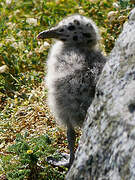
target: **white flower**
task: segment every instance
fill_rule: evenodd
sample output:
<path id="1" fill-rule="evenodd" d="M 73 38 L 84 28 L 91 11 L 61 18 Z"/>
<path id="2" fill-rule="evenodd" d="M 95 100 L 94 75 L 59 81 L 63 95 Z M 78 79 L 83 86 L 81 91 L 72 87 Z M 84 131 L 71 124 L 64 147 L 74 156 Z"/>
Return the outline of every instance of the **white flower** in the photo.
<path id="1" fill-rule="evenodd" d="M 23 31 L 20 30 L 17 34 L 17 36 L 20 36 L 18 37 L 23 36 Z"/>
<path id="2" fill-rule="evenodd" d="M 12 0 L 6 0 L 6 4 L 9 5 L 11 4 Z"/>
<path id="3" fill-rule="evenodd" d="M 120 21 L 124 21 L 126 18 L 126 16 L 119 16 L 118 19 Z"/>
<path id="4" fill-rule="evenodd" d="M 31 18 L 27 18 L 26 22 L 31 25 L 37 26 L 37 19 Z"/>
<path id="5" fill-rule="evenodd" d="M 44 47 L 49 47 L 50 45 L 46 40 L 44 43 Z"/>
<path id="6" fill-rule="evenodd" d="M 19 41 L 21 42 L 16 43 L 18 42 L 14 42 L 10 45 L 16 49 L 19 49 L 17 48 L 21 49 L 25 48 L 24 47 L 23 41 Z"/>
<path id="7" fill-rule="evenodd" d="M 4 65 L 0 67 L 0 73 L 7 73 L 9 69 L 7 65 Z"/>
<path id="8" fill-rule="evenodd" d="M 15 38 L 13 37 L 7 37 L 5 40 L 6 43 L 15 42 Z"/>
<path id="9" fill-rule="evenodd" d="M 23 51 L 26 53 L 28 53 L 28 50 Z"/>
<path id="10" fill-rule="evenodd" d="M 84 10 L 82 9 L 81 9 L 78 11 L 80 12 L 78 13 L 83 15 L 84 14 Z"/>
<path id="11" fill-rule="evenodd" d="M 112 21 L 115 19 L 118 12 L 116 11 L 110 11 L 108 14 L 108 18 L 111 22 Z"/>
<path id="12" fill-rule="evenodd" d="M 15 41 L 14 44 L 13 42 L 11 46 L 15 48 L 16 50 L 18 47 L 18 45 Z"/>
<path id="13" fill-rule="evenodd" d="M 8 22 L 7 24 L 8 28 L 12 30 L 13 29 L 15 28 L 16 24 L 11 22 Z"/>
<path id="14" fill-rule="evenodd" d="M 35 49 L 35 50 L 37 53 L 41 53 L 49 47 L 50 45 L 46 40 L 43 44 L 39 43 L 37 43 L 41 46 L 40 47 Z"/>
<path id="15" fill-rule="evenodd" d="M 39 50 L 39 53 L 43 52 L 45 49 L 44 45 L 43 45 L 41 46 L 40 47 L 38 50 Z"/>
<path id="16" fill-rule="evenodd" d="M 115 2 L 114 1 L 113 6 L 114 8 L 118 9 L 119 7 L 119 5 Z"/>
<path id="17" fill-rule="evenodd" d="M 25 48 L 24 47 L 24 45 L 23 41 L 21 41 L 18 43 L 18 47 L 21 49 Z"/>
<path id="18" fill-rule="evenodd" d="M 38 45 L 41 45 L 41 41 L 38 41 Z"/>

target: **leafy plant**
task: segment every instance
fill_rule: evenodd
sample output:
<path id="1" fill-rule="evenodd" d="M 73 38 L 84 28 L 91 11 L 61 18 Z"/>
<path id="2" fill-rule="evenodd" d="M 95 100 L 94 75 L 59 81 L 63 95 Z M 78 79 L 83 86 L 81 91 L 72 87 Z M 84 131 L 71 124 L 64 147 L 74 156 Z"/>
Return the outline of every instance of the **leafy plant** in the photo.
<path id="1" fill-rule="evenodd" d="M 23 137 L 21 134 L 17 134 L 15 144 L 9 146 L 8 151 L 9 153 L 8 158 L 2 158 L 3 165 L 3 169 L 7 172 L 7 178 L 10 180 L 21 180 L 26 179 L 35 180 L 39 178 L 42 178 L 43 174 L 44 175 L 50 171 L 47 167 L 43 169 L 40 161 L 44 160 L 42 161 L 48 166 L 49 166 L 47 162 L 46 163 L 45 158 L 51 154 L 52 155 L 55 151 L 56 149 L 52 147 L 50 138 L 46 135 L 43 135 L 36 138 L 33 138 L 29 140 L 27 138 L 27 132 Z M 7 163 L 8 160 L 8 165 Z"/>

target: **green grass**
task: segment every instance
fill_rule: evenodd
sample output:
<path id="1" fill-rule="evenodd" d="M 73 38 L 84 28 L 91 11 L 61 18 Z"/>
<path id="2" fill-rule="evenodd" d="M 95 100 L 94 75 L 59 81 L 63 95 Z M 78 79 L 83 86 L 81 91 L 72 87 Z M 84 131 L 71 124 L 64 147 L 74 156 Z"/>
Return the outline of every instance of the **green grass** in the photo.
<path id="1" fill-rule="evenodd" d="M 46 104 L 47 90 L 43 83 L 46 73 L 46 69 L 45 67 L 47 55 L 51 44 L 51 40 L 46 40 L 46 47 L 43 41 L 38 41 L 37 38 L 38 33 L 53 26 L 66 16 L 75 13 L 79 13 L 93 19 L 99 28 L 101 33 L 101 48 L 107 56 L 113 48 L 116 39 L 121 31 L 123 24 L 127 18 L 129 12 L 134 5 L 133 1 L 127 0 L 123 1 L 109 0 L 88 0 L 50 0 L 11 0 L 0 0 L 0 175 L 4 176 L 11 180 L 20 179 L 33 179 L 35 178 L 47 180 L 51 179 L 64 179 L 67 169 L 63 168 L 53 167 L 44 160 L 47 156 L 55 154 L 56 156 L 60 152 L 67 152 L 67 143 L 64 131 L 59 128 L 58 127 Z M 45 142 L 43 143 L 43 134 L 51 140 L 50 145 Z M 112 4 L 116 1 L 120 8 L 118 8 Z M 109 16 L 107 14 L 113 10 L 113 15 Z M 21 153 L 18 152 L 18 147 L 23 149 Z M 35 158 L 34 164 L 30 163 L 33 159 L 30 158 Z M 43 147 L 39 147 L 41 143 Z"/>

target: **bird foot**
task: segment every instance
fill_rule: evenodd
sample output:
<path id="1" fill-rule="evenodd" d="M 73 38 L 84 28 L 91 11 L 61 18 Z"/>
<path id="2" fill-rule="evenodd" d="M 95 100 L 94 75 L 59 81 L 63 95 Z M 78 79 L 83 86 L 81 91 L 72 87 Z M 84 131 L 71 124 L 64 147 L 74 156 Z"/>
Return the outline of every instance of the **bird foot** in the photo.
<path id="1" fill-rule="evenodd" d="M 47 157 L 46 161 L 50 164 L 57 167 L 59 166 L 63 166 L 69 168 L 70 167 L 69 158 L 70 160 L 70 155 L 65 153 L 60 153 L 60 158 L 58 159 L 52 156 Z"/>

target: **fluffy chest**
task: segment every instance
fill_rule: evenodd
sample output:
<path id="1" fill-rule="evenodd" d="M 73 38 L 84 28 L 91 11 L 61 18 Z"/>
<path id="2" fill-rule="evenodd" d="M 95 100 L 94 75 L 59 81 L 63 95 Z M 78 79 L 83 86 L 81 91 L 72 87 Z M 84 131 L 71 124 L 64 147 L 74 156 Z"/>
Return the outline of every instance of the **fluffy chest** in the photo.
<path id="1" fill-rule="evenodd" d="M 84 67 L 88 66 L 87 59 L 88 61 L 88 59 L 85 52 L 82 51 L 84 50 L 79 50 L 78 48 L 74 47 L 64 47 L 62 43 L 60 42 L 58 42 L 54 44 L 50 51 L 47 62 L 48 72 L 50 74 L 52 74 L 53 73 L 55 77 L 64 76 L 71 74 L 73 74 L 76 70 L 81 71 Z"/>

